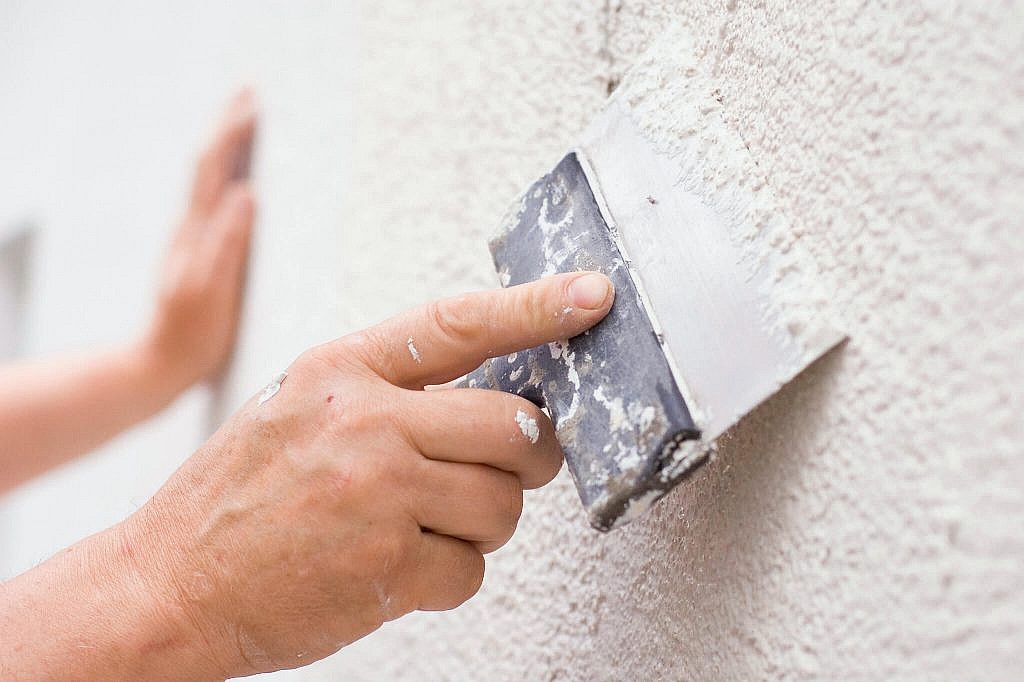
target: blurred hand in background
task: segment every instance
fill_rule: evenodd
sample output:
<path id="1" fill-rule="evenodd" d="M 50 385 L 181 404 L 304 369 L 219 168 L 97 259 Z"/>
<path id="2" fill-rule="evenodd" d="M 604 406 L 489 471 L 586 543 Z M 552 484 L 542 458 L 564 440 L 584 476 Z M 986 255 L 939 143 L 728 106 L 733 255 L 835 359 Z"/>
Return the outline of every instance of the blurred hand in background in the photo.
<path id="1" fill-rule="evenodd" d="M 232 99 L 216 135 L 199 160 L 189 205 L 167 253 L 158 303 L 151 328 L 144 341 L 149 354 L 183 388 L 214 374 L 226 363 L 234 344 L 253 220 L 253 196 L 247 181 L 249 160 L 256 122 L 253 97 L 247 90 Z"/>
<path id="2" fill-rule="evenodd" d="M 188 387 L 217 373 L 229 359 L 236 335 L 254 214 L 253 197 L 248 181 L 248 164 L 257 124 L 253 95 L 245 90 L 231 100 L 212 140 L 200 157 L 188 205 L 168 251 L 163 269 L 160 292 L 152 321 L 141 337 L 109 351 L 0 367 L 0 492 L 92 449 L 131 426 L 157 413 Z"/>

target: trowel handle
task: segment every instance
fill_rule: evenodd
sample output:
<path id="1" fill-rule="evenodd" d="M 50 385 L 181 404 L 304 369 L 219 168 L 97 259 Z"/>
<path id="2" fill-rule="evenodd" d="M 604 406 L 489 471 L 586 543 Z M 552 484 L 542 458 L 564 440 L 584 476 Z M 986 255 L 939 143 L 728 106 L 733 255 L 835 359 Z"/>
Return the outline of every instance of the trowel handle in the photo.
<path id="1" fill-rule="evenodd" d="M 530 370 L 530 355 L 538 351 L 534 349 L 487 360 L 478 368 L 461 379 L 457 385 L 466 388 L 478 388 L 501 391 L 517 395 L 531 401 L 539 407 L 544 407 L 545 403 L 541 383 L 535 379 L 535 373 Z"/>

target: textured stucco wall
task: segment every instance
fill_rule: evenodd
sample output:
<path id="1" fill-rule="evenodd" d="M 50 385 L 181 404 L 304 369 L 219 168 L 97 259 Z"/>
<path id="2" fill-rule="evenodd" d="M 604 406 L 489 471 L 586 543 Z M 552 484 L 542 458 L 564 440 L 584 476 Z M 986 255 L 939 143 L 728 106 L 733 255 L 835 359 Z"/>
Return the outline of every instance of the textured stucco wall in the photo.
<path id="1" fill-rule="evenodd" d="M 230 406 L 257 389 L 300 349 L 429 298 L 494 284 L 484 241 L 513 195 L 556 159 L 649 41 L 669 28 L 687 34 L 719 91 L 727 123 L 745 140 L 804 248 L 814 256 L 851 340 L 730 432 L 716 460 L 645 519 L 605 537 L 588 529 L 567 475 L 528 497 L 518 536 L 490 559 L 482 593 L 459 611 L 408 616 L 314 667 L 272 677 L 299 680 L 454 679 L 1013 679 L 1024 666 L 1024 418 L 1024 240 L 1019 239 L 1024 205 L 1024 9 L 1019 2 L 870 2 L 579 0 L 202 3 L 9 2 L 0 11 L 0 179 L 0 219 L 32 219 L 42 229 L 27 349 L 48 351 L 114 340 L 143 319 L 157 261 L 196 141 L 224 92 L 242 79 L 255 83 L 267 112 L 256 174 L 263 206 L 241 348 L 220 404 Z M 166 416 L 16 496 L 3 511 L 1 568 L 8 574 L 131 511 L 202 436 L 205 402 L 194 393 Z"/>
<path id="2" fill-rule="evenodd" d="M 718 2 L 626 1 L 605 3 L 388 3 L 369 12 L 362 34 L 371 58 L 358 95 L 362 116 L 356 208 L 348 227 L 362 263 L 347 270 L 347 291 L 370 303 L 350 319 L 356 325 L 425 298 L 491 282 L 481 241 L 508 197 L 551 162 L 649 40 L 671 25 L 689 34 L 720 92 L 726 121 L 744 138 L 805 248 L 814 256 L 852 340 L 731 431 L 714 463 L 642 521 L 606 537 L 588 530 L 565 472 L 551 487 L 529 496 L 518 536 L 491 560 L 482 594 L 456 613 L 416 616 L 392 625 L 296 678 L 523 679 L 1013 679 L 1024 667 L 1023 400 L 1024 248 L 1021 242 L 1024 124 L 1024 18 L 1020 3 Z"/>

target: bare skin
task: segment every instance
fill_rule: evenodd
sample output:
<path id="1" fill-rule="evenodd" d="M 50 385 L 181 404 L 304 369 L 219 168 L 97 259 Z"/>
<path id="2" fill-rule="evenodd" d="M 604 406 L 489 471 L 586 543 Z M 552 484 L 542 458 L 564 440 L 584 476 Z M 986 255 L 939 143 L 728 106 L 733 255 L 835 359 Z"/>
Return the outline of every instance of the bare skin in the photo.
<path id="1" fill-rule="evenodd" d="M 129 427 L 159 412 L 187 387 L 216 373 L 226 362 L 234 342 L 254 213 L 253 198 L 243 171 L 254 138 L 256 120 L 252 95 L 243 92 L 231 101 L 213 139 L 200 158 L 189 204 L 170 246 L 162 273 L 160 294 L 150 325 L 140 337 L 109 351 L 0 368 L 0 493 L 91 449 Z"/>
<path id="2" fill-rule="evenodd" d="M 4 586 L 0 620 L 0 660 L 14 679 L 220 679 L 304 665 L 324 657 L 407 612 L 455 608 L 480 589 L 485 553 L 502 546 L 513 534 L 522 509 L 522 490 L 541 486 L 555 476 L 563 460 L 550 421 L 533 404 L 514 395 L 474 389 L 422 390 L 455 379 L 491 357 L 578 335 L 608 312 L 614 295 L 609 280 L 594 273 L 575 273 L 547 278 L 531 284 L 433 303 L 361 332 L 307 351 L 288 368 L 288 376 L 277 395 L 260 406 L 255 396 L 197 451 L 147 504 L 123 522 L 76 545 Z M 536 443 L 522 433 L 516 420 L 518 410 L 535 419 L 541 430 Z M 418 358 L 407 347 L 412 337 Z"/>

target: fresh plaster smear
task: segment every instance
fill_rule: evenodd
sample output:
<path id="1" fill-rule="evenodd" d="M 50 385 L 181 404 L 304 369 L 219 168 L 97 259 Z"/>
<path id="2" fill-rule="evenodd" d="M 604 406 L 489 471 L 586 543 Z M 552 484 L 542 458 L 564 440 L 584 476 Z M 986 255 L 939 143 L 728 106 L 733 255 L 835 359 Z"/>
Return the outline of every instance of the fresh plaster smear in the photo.
<path id="1" fill-rule="evenodd" d="M 706 443 L 713 440 L 842 338 L 828 323 L 827 299 L 817 284 L 814 264 L 788 236 L 790 224 L 783 218 L 742 139 L 726 126 L 714 94 L 716 87 L 682 35 L 671 31 L 641 59 L 585 134 L 582 146 L 589 180 L 595 186 L 651 318 L 656 320 L 680 388 Z M 665 131 L 660 113 L 672 108 L 672 127 Z"/>
<path id="2" fill-rule="evenodd" d="M 419 352 L 414 343 L 414 339 L 410 336 L 407 340 L 406 344 L 410 355 L 414 361 L 418 363 L 422 363 L 422 358 Z"/>
<path id="3" fill-rule="evenodd" d="M 261 406 L 274 397 L 280 390 L 283 383 L 286 379 L 288 375 L 286 372 L 281 372 L 276 375 L 272 381 L 266 385 L 260 394 L 257 402 L 257 406 Z"/>

